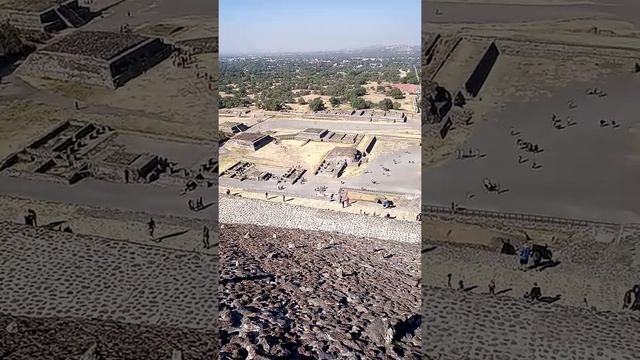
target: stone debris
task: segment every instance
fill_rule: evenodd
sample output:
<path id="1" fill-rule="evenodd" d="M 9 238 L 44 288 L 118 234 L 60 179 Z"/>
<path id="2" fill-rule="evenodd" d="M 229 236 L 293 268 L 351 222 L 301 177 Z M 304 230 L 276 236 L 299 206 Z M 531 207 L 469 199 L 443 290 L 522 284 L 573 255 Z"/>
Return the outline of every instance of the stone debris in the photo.
<path id="1" fill-rule="evenodd" d="M 419 324 L 406 319 L 419 318 L 420 290 L 413 285 L 420 278 L 419 263 L 419 245 L 356 237 L 331 233 L 235 224 L 226 224 L 220 235 L 220 254 L 221 264 L 219 292 L 220 325 L 220 359 L 252 358 L 256 359 L 295 358 L 334 359 L 338 358 L 361 359 L 419 359 L 420 341 Z M 372 250 L 382 247 L 395 254 L 392 259 L 380 259 Z M 241 235 L 249 232 L 253 235 L 253 241 L 246 241 Z M 293 243 L 304 251 L 295 251 L 284 245 Z"/>

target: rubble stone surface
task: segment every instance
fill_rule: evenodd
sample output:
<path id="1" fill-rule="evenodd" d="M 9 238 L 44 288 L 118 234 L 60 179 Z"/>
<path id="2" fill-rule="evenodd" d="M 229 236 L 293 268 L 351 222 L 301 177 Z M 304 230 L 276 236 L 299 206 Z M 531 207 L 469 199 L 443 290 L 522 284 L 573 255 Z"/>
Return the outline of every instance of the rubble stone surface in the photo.
<path id="1" fill-rule="evenodd" d="M 250 358 L 289 359 L 293 358 L 312 359 L 419 359 L 421 338 L 420 329 L 420 278 L 419 245 L 373 239 L 333 233 L 240 224 L 222 224 L 220 231 L 220 247 L 219 318 L 221 359 Z"/>

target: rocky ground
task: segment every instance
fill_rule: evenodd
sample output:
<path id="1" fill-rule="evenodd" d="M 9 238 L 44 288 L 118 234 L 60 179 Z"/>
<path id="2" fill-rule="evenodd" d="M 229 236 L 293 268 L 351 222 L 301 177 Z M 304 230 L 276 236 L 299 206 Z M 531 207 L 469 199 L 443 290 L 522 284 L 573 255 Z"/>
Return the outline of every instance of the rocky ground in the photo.
<path id="1" fill-rule="evenodd" d="M 417 243 L 421 242 L 421 232 L 420 223 L 415 221 L 408 221 L 356 214 L 343 213 L 335 211 L 294 206 L 271 202 L 224 195 L 220 195 L 219 204 L 220 223 L 228 223 L 249 224 L 299 229 L 313 231 L 326 231 L 363 237 L 404 242 Z"/>
<path id="2" fill-rule="evenodd" d="M 196 330 L 127 324 L 118 322 L 87 319 L 59 318 L 42 318 L 22 317 L 0 314 L 0 358 L 8 360 L 19 360 L 90 359 L 115 360 L 129 359 L 188 360 L 217 359 L 217 349 L 216 332 L 212 330 Z"/>
<path id="3" fill-rule="evenodd" d="M 451 360 L 514 359 L 538 360 L 553 359 L 617 359 L 636 359 L 640 348 L 640 317 L 636 314 L 605 312 L 541 303 L 532 304 L 524 300 L 503 296 L 494 297 L 438 287 L 422 286 L 424 320 L 423 337 L 427 339 L 423 344 L 423 351 L 427 359 Z"/>
<path id="4" fill-rule="evenodd" d="M 421 303 L 420 292 L 419 244 L 400 243 L 334 233 L 239 224 L 221 224 L 220 245 L 219 319 L 221 359 L 251 358 L 258 359 L 330 359 L 339 358 L 362 359 L 418 359 L 421 345 L 419 308 Z M 224 206 L 229 202 L 221 199 L 221 217 L 228 220 L 228 211 Z M 288 216 L 283 216 L 277 220 L 284 222 Z M 248 220 L 252 214 L 244 214 Z"/>
<path id="5" fill-rule="evenodd" d="M 215 256 L 189 251 L 170 249 L 152 245 L 142 245 L 100 237 L 66 233 L 10 223 L 0 223 L 0 263 L 3 271 L 0 277 L 0 308 L 2 312 L 16 316 L 100 319 L 136 324 L 212 331 L 216 329 L 216 283 L 217 261 Z"/>
<path id="6" fill-rule="evenodd" d="M 489 282 L 493 279 L 496 284 L 496 291 L 515 297 L 520 297 L 532 287 L 534 282 L 539 283 L 544 296 L 560 296 L 556 303 L 583 308 L 595 308 L 599 310 L 618 311 L 622 309 L 623 294 L 639 281 L 640 264 L 636 259 L 640 250 L 637 235 L 627 237 L 619 243 L 602 243 L 572 239 L 548 243 L 557 264 L 545 263 L 546 265 L 524 271 L 520 270 L 517 256 L 500 254 L 498 249 L 489 249 L 482 247 L 470 247 L 464 244 L 440 243 L 429 242 L 422 245 L 427 250 L 422 257 L 423 275 L 423 284 L 434 286 L 447 286 L 447 274 L 452 274 L 452 286 L 457 289 L 458 281 L 462 280 L 466 288 L 472 288 L 470 292 L 487 294 Z"/>

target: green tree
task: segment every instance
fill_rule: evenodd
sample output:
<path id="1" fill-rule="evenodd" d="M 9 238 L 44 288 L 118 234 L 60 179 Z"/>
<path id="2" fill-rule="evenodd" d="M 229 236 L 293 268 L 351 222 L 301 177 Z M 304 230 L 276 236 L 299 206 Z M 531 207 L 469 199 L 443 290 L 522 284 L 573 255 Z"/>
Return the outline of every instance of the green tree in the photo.
<path id="1" fill-rule="evenodd" d="M 393 107 L 394 105 L 392 100 L 388 98 L 385 98 L 379 102 L 379 108 L 384 111 L 387 111 L 394 108 Z"/>
<path id="2" fill-rule="evenodd" d="M 351 102 L 351 107 L 354 109 L 365 109 L 369 108 L 367 101 L 359 97 L 355 97 Z"/>
<path id="3" fill-rule="evenodd" d="M 366 93 L 366 89 L 364 87 L 360 86 L 353 90 L 353 94 L 356 96 L 364 96 Z"/>
<path id="4" fill-rule="evenodd" d="M 403 99 L 404 97 L 404 95 L 400 89 L 394 88 L 389 91 L 388 94 L 390 96 L 394 99 Z"/>
<path id="5" fill-rule="evenodd" d="M 329 101 L 333 107 L 338 107 L 341 103 L 341 102 L 340 98 L 333 96 L 331 97 L 330 97 Z"/>
<path id="6" fill-rule="evenodd" d="M 260 107 L 263 109 L 270 111 L 281 111 L 284 107 L 284 103 L 276 99 L 267 99 L 262 101 L 261 100 Z"/>
<path id="7" fill-rule="evenodd" d="M 402 105 L 398 102 L 393 102 L 393 109 L 398 110 L 400 110 L 401 106 Z"/>
<path id="8" fill-rule="evenodd" d="M 21 39 L 19 30 L 8 23 L 4 23 L 0 25 L 0 56 L 9 55 L 20 54 L 24 49 L 24 45 Z"/>
<path id="9" fill-rule="evenodd" d="M 302 105 L 306 105 L 307 103 L 303 97 L 300 97 L 298 100 L 298 104 Z"/>
<path id="10" fill-rule="evenodd" d="M 313 99 L 309 104 L 309 108 L 313 111 L 320 111 L 325 109 L 325 105 L 323 101 L 320 97 Z"/>
<path id="11" fill-rule="evenodd" d="M 385 87 L 383 85 L 379 85 L 376 87 L 376 91 L 380 93 L 384 93 L 385 91 Z"/>

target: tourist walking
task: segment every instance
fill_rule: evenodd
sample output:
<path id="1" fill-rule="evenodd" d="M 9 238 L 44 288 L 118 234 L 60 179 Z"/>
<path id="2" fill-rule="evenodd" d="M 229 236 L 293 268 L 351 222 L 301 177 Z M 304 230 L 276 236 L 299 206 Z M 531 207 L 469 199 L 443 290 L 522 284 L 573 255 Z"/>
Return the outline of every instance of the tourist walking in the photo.
<path id="1" fill-rule="evenodd" d="M 147 223 L 148 227 L 148 230 L 149 236 L 153 238 L 155 229 L 156 227 L 155 220 L 154 222 L 153 218 L 150 218 L 149 222 Z"/>
<path id="2" fill-rule="evenodd" d="M 285 198 L 286 200 L 284 193 L 282 196 L 282 201 L 285 202 Z"/>
<path id="3" fill-rule="evenodd" d="M 205 225 L 203 228 L 203 239 L 202 237 L 204 247 L 205 249 L 209 249 L 210 248 L 209 237 L 209 228 Z"/>
<path id="4" fill-rule="evenodd" d="M 129 178 L 130 174 L 128 169 L 125 169 L 124 172 L 125 183 L 129 183 Z"/>
<path id="5" fill-rule="evenodd" d="M 452 288 L 451 280 L 452 278 L 452 274 L 450 273 L 448 274 L 447 275 L 447 286 L 450 288 Z"/>
<path id="6" fill-rule="evenodd" d="M 268 200 L 268 192 L 265 192 L 265 199 Z"/>
<path id="7" fill-rule="evenodd" d="M 488 287 L 490 296 L 491 295 L 495 295 L 495 290 L 496 284 L 495 286 L 495 281 L 492 279 L 489 283 Z"/>

